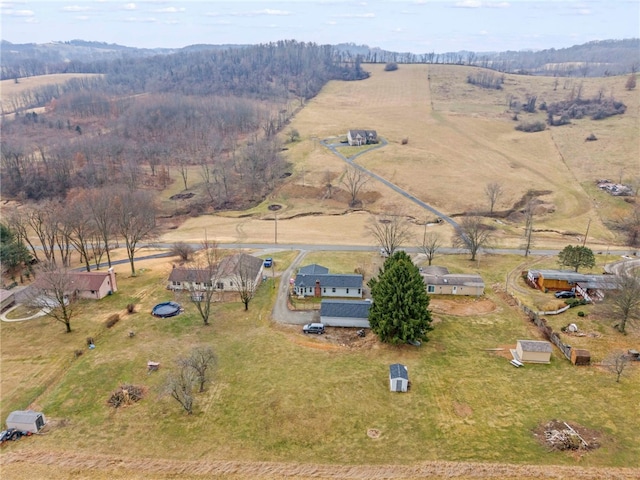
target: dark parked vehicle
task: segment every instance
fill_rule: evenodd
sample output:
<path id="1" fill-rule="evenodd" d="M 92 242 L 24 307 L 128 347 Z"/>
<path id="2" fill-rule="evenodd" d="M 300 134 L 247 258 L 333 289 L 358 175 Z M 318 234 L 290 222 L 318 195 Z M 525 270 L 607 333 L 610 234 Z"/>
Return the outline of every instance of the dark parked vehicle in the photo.
<path id="1" fill-rule="evenodd" d="M 303 333 L 308 334 L 312 333 L 319 334 L 323 334 L 325 330 L 324 328 L 324 324 L 320 323 L 312 323 L 304 325 L 303 329 Z"/>
<path id="2" fill-rule="evenodd" d="M 575 293 L 572 291 L 559 291 L 554 294 L 556 298 L 575 298 Z"/>

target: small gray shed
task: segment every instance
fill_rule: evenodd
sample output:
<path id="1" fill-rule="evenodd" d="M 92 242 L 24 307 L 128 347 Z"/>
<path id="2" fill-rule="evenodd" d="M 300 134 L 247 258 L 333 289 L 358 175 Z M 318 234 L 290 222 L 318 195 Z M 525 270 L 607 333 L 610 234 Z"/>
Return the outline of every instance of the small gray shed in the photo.
<path id="1" fill-rule="evenodd" d="M 14 411 L 9 414 L 6 422 L 7 428 L 16 428 L 17 430 L 28 431 L 32 433 L 37 433 L 46 423 L 44 413 L 28 410 L 26 411 Z"/>
<path id="2" fill-rule="evenodd" d="M 389 370 L 390 390 L 393 392 L 407 392 L 409 384 L 408 374 L 408 370 L 406 366 L 401 364 L 390 364 Z"/>

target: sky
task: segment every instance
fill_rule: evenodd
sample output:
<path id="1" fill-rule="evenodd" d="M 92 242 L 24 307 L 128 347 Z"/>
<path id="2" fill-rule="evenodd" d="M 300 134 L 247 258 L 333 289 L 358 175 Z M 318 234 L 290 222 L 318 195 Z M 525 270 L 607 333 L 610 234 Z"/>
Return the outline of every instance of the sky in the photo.
<path id="1" fill-rule="evenodd" d="M 177 48 L 197 44 L 255 44 L 281 40 L 293 40 L 323 44 L 353 43 L 397 52 L 440 53 L 467 50 L 477 52 L 563 48 L 591 41 L 640 37 L 640 0 L 449 0 L 445 1 L 421 0 L 210 0 L 206 1 L 150 0 L 134 1 L 88 0 L 63 1 L 53 0 L 0 1 L 1 39 L 16 43 L 45 43 L 78 39 L 110 43 L 141 48 Z"/>

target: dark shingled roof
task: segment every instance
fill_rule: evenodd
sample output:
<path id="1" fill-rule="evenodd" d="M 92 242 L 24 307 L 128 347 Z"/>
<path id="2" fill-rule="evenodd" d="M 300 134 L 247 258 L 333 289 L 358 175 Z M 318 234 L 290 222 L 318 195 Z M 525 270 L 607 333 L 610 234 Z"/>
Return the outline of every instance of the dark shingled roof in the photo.
<path id="1" fill-rule="evenodd" d="M 407 367 L 401 364 L 391 364 L 389 368 L 390 372 L 390 378 L 401 378 L 409 380 L 408 379 L 408 372 Z"/>
<path id="2" fill-rule="evenodd" d="M 372 303 L 373 302 L 367 301 L 334 300 L 322 300 L 320 312 L 321 317 L 363 318 L 368 318 L 368 313 Z"/>
<path id="3" fill-rule="evenodd" d="M 329 269 L 326 267 L 316 264 L 313 264 L 305 266 L 301 267 L 298 271 L 298 274 L 306 274 L 304 275 L 313 274 L 322 274 L 324 275 L 329 273 Z"/>
<path id="4" fill-rule="evenodd" d="M 363 276 L 359 274 L 318 274 L 312 275 L 298 274 L 295 279 L 295 287 L 314 287 L 317 281 L 319 281 L 321 287 L 332 288 L 332 287 L 341 288 L 362 288 Z"/>

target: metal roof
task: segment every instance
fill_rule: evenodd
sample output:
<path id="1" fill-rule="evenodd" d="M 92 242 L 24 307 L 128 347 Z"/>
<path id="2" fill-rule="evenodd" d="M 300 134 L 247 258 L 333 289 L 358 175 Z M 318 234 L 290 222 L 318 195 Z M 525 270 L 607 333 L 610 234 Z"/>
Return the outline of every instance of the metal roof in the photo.
<path id="1" fill-rule="evenodd" d="M 389 367 L 390 374 L 390 378 L 402 378 L 408 380 L 408 370 L 406 366 L 401 364 L 391 364 Z"/>
<path id="2" fill-rule="evenodd" d="M 438 275 L 426 274 L 422 274 L 424 283 L 427 285 L 446 285 L 465 286 L 484 287 L 484 283 L 481 276 L 476 274 L 454 274 Z"/>
<path id="3" fill-rule="evenodd" d="M 371 301 L 364 301 L 356 300 L 352 301 L 348 300 L 322 300 L 320 312 L 321 317 L 363 318 L 364 319 L 368 318 L 368 313 L 372 303 Z"/>

